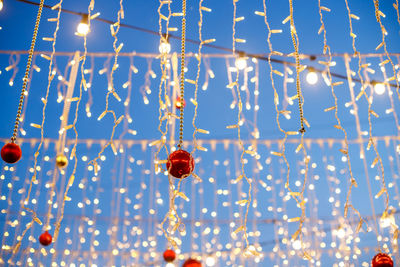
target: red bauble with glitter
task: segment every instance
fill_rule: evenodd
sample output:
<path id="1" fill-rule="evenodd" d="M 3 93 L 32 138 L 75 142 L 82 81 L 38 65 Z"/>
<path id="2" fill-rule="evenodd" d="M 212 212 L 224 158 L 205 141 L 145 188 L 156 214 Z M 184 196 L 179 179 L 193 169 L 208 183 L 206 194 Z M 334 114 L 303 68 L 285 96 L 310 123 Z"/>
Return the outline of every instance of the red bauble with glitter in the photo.
<path id="1" fill-rule="evenodd" d="M 393 261 L 390 256 L 384 253 L 377 253 L 372 260 L 372 267 L 393 267 Z"/>
<path id="2" fill-rule="evenodd" d="M 175 102 L 175 107 L 178 109 L 182 108 L 181 107 L 181 101 L 180 97 L 177 97 L 176 101 Z M 183 100 L 183 108 L 185 108 L 186 104 L 186 102 L 184 98 Z"/>
<path id="3" fill-rule="evenodd" d="M 47 232 L 49 231 L 45 231 L 45 232 L 41 234 L 39 238 L 39 242 L 44 246 L 47 246 L 51 244 L 52 242 L 52 236 Z"/>
<path id="4" fill-rule="evenodd" d="M 172 250 L 168 249 L 164 251 L 163 256 L 164 260 L 167 262 L 172 262 L 174 261 L 176 257 L 176 253 Z"/>
<path id="5" fill-rule="evenodd" d="M 171 175 L 177 178 L 187 177 L 187 176 L 191 174 L 194 168 L 194 160 L 190 153 L 184 150 L 177 150 L 175 151 L 169 155 L 168 160 L 166 164 L 167 169 Z"/>
<path id="6" fill-rule="evenodd" d="M 22 153 L 20 146 L 14 143 L 8 143 L 4 145 L 1 150 L 1 156 L 4 161 L 11 164 L 15 163 L 21 159 Z"/>
<path id="7" fill-rule="evenodd" d="M 200 261 L 193 259 L 190 259 L 186 260 L 182 266 L 183 267 L 202 267 L 202 265 Z"/>

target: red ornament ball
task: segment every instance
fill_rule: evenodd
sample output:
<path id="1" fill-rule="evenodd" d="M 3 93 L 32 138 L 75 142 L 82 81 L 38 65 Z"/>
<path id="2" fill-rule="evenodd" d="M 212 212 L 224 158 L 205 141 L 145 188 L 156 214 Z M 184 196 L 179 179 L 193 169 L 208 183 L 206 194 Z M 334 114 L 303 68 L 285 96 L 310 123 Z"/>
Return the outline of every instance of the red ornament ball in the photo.
<path id="1" fill-rule="evenodd" d="M 185 177 L 192 173 L 192 172 L 194 168 L 194 160 L 190 153 L 184 150 L 177 150 L 175 151 L 169 155 L 168 160 L 166 164 L 167 169 L 171 175 L 177 178 L 180 178 Z"/>
<path id="2" fill-rule="evenodd" d="M 8 143 L 4 145 L 1 150 L 1 156 L 4 161 L 11 164 L 15 163 L 21 159 L 22 153 L 20 146 L 14 143 Z"/>
<path id="3" fill-rule="evenodd" d="M 393 267 L 393 261 L 390 256 L 384 253 L 377 253 L 372 260 L 372 267 Z"/>
<path id="4" fill-rule="evenodd" d="M 189 258 L 191 259 L 186 260 L 182 266 L 183 267 L 202 267 L 202 265 L 200 261 L 193 259 Z"/>
<path id="5" fill-rule="evenodd" d="M 47 232 L 49 231 L 45 231 L 45 232 L 41 234 L 39 238 L 39 242 L 44 246 L 47 246 L 51 244 L 52 242 L 52 236 Z"/>
<path id="6" fill-rule="evenodd" d="M 177 109 L 180 109 L 181 107 L 181 101 L 180 97 L 177 97 L 176 102 L 175 100 L 175 105 Z M 185 108 L 186 104 L 186 102 L 184 98 L 183 100 L 183 108 Z"/>
<path id="7" fill-rule="evenodd" d="M 167 262 L 172 262 L 174 261 L 176 257 L 176 253 L 172 250 L 168 249 L 164 251 L 163 256 L 164 260 Z"/>

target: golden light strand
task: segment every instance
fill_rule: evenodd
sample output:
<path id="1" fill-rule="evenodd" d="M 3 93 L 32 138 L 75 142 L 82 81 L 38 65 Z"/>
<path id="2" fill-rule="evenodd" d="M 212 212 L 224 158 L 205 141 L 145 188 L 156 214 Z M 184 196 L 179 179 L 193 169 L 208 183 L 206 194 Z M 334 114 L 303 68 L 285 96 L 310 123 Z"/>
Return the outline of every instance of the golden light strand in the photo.
<path id="1" fill-rule="evenodd" d="M 233 181 L 236 183 L 240 182 L 244 178 L 249 185 L 248 194 L 246 199 L 239 200 L 236 204 L 246 206 L 246 210 L 242 224 L 232 233 L 237 234 L 240 232 L 243 232 L 243 236 L 245 243 L 245 247 L 243 251 L 243 255 L 247 256 L 252 255 L 257 256 L 261 255 L 254 249 L 251 248 L 249 243 L 247 227 L 248 215 L 251 203 L 252 203 L 252 182 L 247 176 L 244 169 L 244 155 L 248 154 L 255 157 L 256 152 L 254 151 L 246 150 L 243 143 L 241 139 L 241 128 L 242 108 L 243 108 L 239 85 L 239 69 L 237 68 L 235 80 L 232 85 L 231 88 L 236 91 L 238 102 L 237 124 L 231 125 L 226 128 L 237 129 L 238 143 L 239 146 L 242 151 L 240 157 L 241 174 Z M 233 56 L 234 54 L 236 59 L 238 56 L 236 53 L 236 42 L 243 39 L 238 39 L 236 36 L 236 26 L 237 18 L 236 20 L 237 4 L 238 0 L 232 0 L 233 6 L 233 13 L 232 36 L 232 46 Z"/>
<path id="2" fill-rule="evenodd" d="M 196 150 L 200 149 L 204 151 L 207 150 L 201 146 L 198 146 L 197 140 L 196 139 L 196 135 L 198 132 L 206 134 L 210 133 L 207 131 L 202 129 L 198 129 L 195 123 L 197 117 L 198 107 L 198 102 L 197 98 L 198 94 L 198 84 L 200 75 L 202 56 L 203 37 L 202 37 L 203 15 L 203 9 L 207 9 L 202 6 L 203 0 L 199 0 L 199 14 L 200 16 L 198 24 L 199 28 L 198 32 L 199 34 L 199 39 L 200 43 L 198 48 L 197 59 L 198 60 L 196 77 L 195 82 L 195 88 L 194 99 L 192 102 L 195 106 L 194 110 L 194 114 L 192 122 L 193 128 L 194 126 L 193 139 L 193 149 L 191 153 L 193 155 Z"/>
<path id="3" fill-rule="evenodd" d="M 368 103 L 368 112 L 369 134 L 369 142 L 368 140 L 367 151 L 372 146 L 375 152 L 376 156 L 372 165 L 374 165 L 379 162 L 381 173 L 382 185 L 381 189 L 375 197 L 376 199 L 384 193 L 386 197 L 385 202 L 385 210 L 383 213 L 381 218 L 384 219 L 387 215 L 389 207 L 389 196 L 385 181 L 385 175 L 382 160 L 378 151 L 375 143 L 372 137 L 372 129 L 371 114 L 376 114 L 371 108 L 372 103 L 365 91 L 366 87 L 367 87 L 363 80 L 361 73 L 362 66 L 361 63 L 361 58 L 360 53 L 356 50 L 355 41 L 356 36 L 353 32 L 352 27 L 352 23 L 351 18 L 352 20 L 350 9 L 348 4 L 348 0 L 345 0 L 349 18 L 350 30 L 350 34 L 353 40 L 352 44 L 354 52 L 358 57 L 358 61 L 359 65 L 358 70 L 358 75 L 361 82 L 362 88 L 360 93 L 356 99 L 357 101 L 363 95 Z M 374 0 L 375 12 L 378 22 L 380 22 L 379 16 L 380 16 L 379 10 L 377 7 L 378 2 Z M 386 45 L 384 35 L 385 35 L 385 31 L 381 23 L 380 23 L 381 27 L 382 35 L 383 35 L 382 42 L 385 47 L 386 52 Z M 398 82 L 396 80 L 397 86 L 398 90 Z M 396 73 L 394 71 L 394 76 Z M 352 104 L 355 105 L 355 103 Z"/>
<path id="4" fill-rule="evenodd" d="M 48 77 L 48 82 L 45 97 L 42 101 L 43 102 L 42 117 L 42 121 L 40 126 L 41 134 L 40 142 L 36 151 L 34 155 L 34 171 L 32 177 L 30 181 L 27 195 L 25 199 L 22 203 L 22 208 L 32 214 L 32 221 L 26 227 L 18 243 L 14 246 L 13 255 L 17 252 L 21 244 L 23 238 L 29 228 L 33 226 L 33 222 L 36 222 L 42 226 L 42 222 L 37 218 L 35 211 L 29 208 L 25 207 L 25 204 L 28 205 L 33 184 L 36 180 L 38 160 L 37 159 L 40 153 L 40 150 L 43 143 L 44 137 L 44 131 L 45 115 L 50 87 L 52 81 L 54 77 L 53 70 L 53 61 L 58 30 L 59 30 L 59 23 L 61 11 L 62 0 L 57 4 L 58 8 L 56 28 L 53 34 L 52 43 L 52 52 L 50 58 Z M 22 91 L 25 92 L 26 87 L 28 79 L 27 74 L 28 76 L 31 61 L 36 39 L 37 34 L 44 1 L 41 1 L 36 22 L 30 53 L 29 52 L 28 64 L 25 75 L 23 87 Z M 20 116 L 23 101 L 23 97 L 22 97 L 18 111 L 17 119 L 19 120 L 19 114 Z M 13 136 L 15 142 L 18 126 L 17 126 L 14 130 L 14 134 Z"/>
<path id="5" fill-rule="evenodd" d="M 382 36 L 382 41 L 376 48 L 376 50 L 383 46 L 386 57 L 392 67 L 393 75 L 393 76 L 385 80 L 385 82 L 390 82 L 394 80 L 396 83 L 396 90 L 398 97 L 399 101 L 400 99 L 400 92 L 399 81 L 398 72 L 396 72 L 395 64 L 393 62 L 387 50 L 387 45 L 385 39 L 386 35 L 388 34 L 383 24 L 382 25 L 381 16 L 385 17 L 384 13 L 383 12 L 379 10 L 379 0 L 373 0 L 375 9 L 375 16 L 378 23 L 380 27 Z M 384 175 L 382 172 L 382 180 L 384 188 L 386 188 L 385 182 L 384 179 Z M 389 197 L 387 194 L 387 207 L 388 209 L 388 205 Z M 398 17 L 399 16 L 398 11 L 398 7 L 397 10 L 396 8 Z M 380 164 L 382 168 L 382 165 L 381 160 L 380 160 Z M 400 149 L 400 145 L 398 145 L 398 149 Z M 398 1 L 397 3 L 397 8 L 398 6 Z M 380 158 L 379 155 L 378 153 L 378 157 Z M 387 208 L 385 211 L 387 212 Z M 383 65 L 380 66 L 384 66 L 384 63 Z"/>
<path id="6" fill-rule="evenodd" d="M 168 96 L 167 87 L 167 77 L 168 51 L 165 49 L 160 51 L 161 55 L 160 61 L 161 75 L 159 86 L 159 122 L 158 129 L 161 134 L 161 138 L 155 143 L 160 143 L 154 157 L 155 171 L 158 174 L 162 169 L 159 165 L 162 161 L 159 160 L 158 156 L 162 148 L 164 148 L 168 156 L 168 148 L 166 145 L 166 136 L 168 132 L 168 128 L 172 113 L 168 112 L 168 107 L 171 101 Z M 174 179 L 168 175 L 169 189 L 169 210 L 160 225 L 161 230 L 168 241 L 168 246 L 172 245 L 177 250 L 179 241 L 178 241 L 172 236 L 175 231 L 168 231 L 172 224 L 178 220 L 177 228 L 180 223 L 180 218 L 175 208 L 176 191 L 174 189 Z M 160 0 L 160 4 L 158 9 L 159 21 L 159 25 L 160 45 L 163 43 L 168 43 L 169 22 L 172 15 L 171 10 L 171 1 L 167 1 L 167 2 Z M 167 4 L 168 10 L 168 16 L 162 15 L 161 10 L 165 3 Z M 166 33 L 163 34 L 162 20 L 166 20 Z M 164 223 L 169 219 L 169 224 L 166 231 L 164 227 Z M 163 120 L 166 120 L 164 130 L 162 130 Z M 167 111 L 163 114 L 163 110 Z M 164 97 L 164 102 L 162 97 L 162 96 Z"/>
<path id="7" fill-rule="evenodd" d="M 302 131 L 301 136 L 301 140 L 295 152 L 297 153 L 303 150 L 304 158 L 304 162 L 306 167 L 305 170 L 303 185 L 301 192 L 295 192 L 291 189 L 289 180 L 290 174 L 290 166 L 285 154 L 286 150 L 286 142 L 289 134 L 293 134 L 297 132 L 289 132 L 282 129 L 280 123 L 279 119 L 281 115 L 285 116 L 290 113 L 286 110 L 279 110 L 278 106 L 279 104 L 279 96 L 275 87 L 274 81 L 273 74 L 274 73 L 271 61 L 271 56 L 274 50 L 272 46 L 271 39 L 272 31 L 268 22 L 267 15 L 267 11 L 266 4 L 265 0 L 263 0 L 263 6 L 264 12 L 258 13 L 264 17 L 264 21 L 268 29 L 268 36 L 267 40 L 270 52 L 268 57 L 268 61 L 270 69 L 270 76 L 271 82 L 274 92 L 274 102 L 276 113 L 276 119 L 277 125 L 280 131 L 284 134 L 284 138 L 281 140 L 280 145 L 282 148 L 281 152 L 275 152 L 273 151 L 270 153 L 283 159 L 287 168 L 285 187 L 289 192 L 289 195 L 296 201 L 297 205 L 301 210 L 301 217 L 298 217 L 287 220 L 293 222 L 299 221 L 299 227 L 296 232 L 292 236 L 291 240 L 296 240 L 299 236 L 305 259 L 311 259 L 308 253 L 304 251 L 304 246 L 302 242 L 302 235 L 303 237 L 302 228 L 303 224 L 306 218 L 305 215 L 305 210 L 304 191 L 307 179 L 308 166 L 309 158 L 307 155 L 304 144 L 304 131 Z M 298 71 L 299 66 L 296 66 L 296 70 Z M 299 106 L 301 101 L 299 95 L 299 101 Z M 298 78 L 299 80 L 299 73 L 297 73 Z M 298 196 L 300 199 L 299 201 Z"/>
<path id="8" fill-rule="evenodd" d="M 293 3 L 292 5 L 293 0 L 289 0 L 290 16 L 290 30 L 293 46 L 295 51 L 294 52 L 296 63 L 296 86 L 298 102 L 299 106 L 300 124 L 301 128 L 300 128 L 299 132 L 303 135 L 305 131 L 304 125 L 303 110 L 304 100 L 301 89 L 300 80 L 300 68 L 299 47 L 299 41 L 296 28 L 294 23 L 293 12 Z"/>
<path id="9" fill-rule="evenodd" d="M 327 43 L 327 39 L 326 35 L 327 33 L 324 22 L 323 17 L 323 11 L 320 0 L 318 0 L 319 11 L 320 17 L 321 27 L 323 34 L 324 41 L 323 52 L 324 54 L 328 53 L 328 63 L 326 66 L 326 71 L 328 75 L 329 83 L 330 88 L 331 86 L 331 93 L 334 98 L 335 105 L 332 107 L 324 110 L 327 111 L 334 110 L 334 115 L 338 124 L 333 127 L 343 132 L 344 136 L 344 148 L 339 150 L 347 159 L 347 167 L 349 172 L 350 178 L 350 183 L 346 198 L 344 209 L 344 216 L 347 220 L 348 213 L 348 209 L 351 208 L 358 216 L 360 220 L 356 230 L 356 234 L 360 230 L 363 223 L 365 222 L 361 216 L 360 212 L 355 208 L 351 202 L 351 194 L 353 186 L 357 188 L 357 183 L 354 177 L 349 153 L 348 135 L 346 130 L 342 125 L 341 121 L 338 115 L 338 98 L 336 95 L 333 82 L 331 73 L 330 68 L 332 60 L 332 56 L 330 47 Z"/>
<path id="10" fill-rule="evenodd" d="M 55 224 L 55 229 L 53 238 L 55 243 L 57 240 L 61 224 L 64 214 L 65 203 L 69 198 L 67 194 L 70 188 L 74 183 L 75 175 L 77 167 L 78 159 L 76 155 L 76 149 L 78 142 L 78 133 L 76 128 L 76 124 L 78 119 L 78 115 L 79 107 L 82 97 L 82 88 L 88 87 L 84 75 L 84 66 L 86 61 L 87 51 L 87 38 L 84 34 L 84 52 L 83 56 L 81 56 L 79 61 L 82 61 L 81 66 L 81 80 L 79 88 L 79 96 L 76 102 L 75 116 L 72 125 L 71 129 L 73 129 L 75 136 L 73 147 L 70 154 L 70 159 L 74 158 L 74 166 L 71 174 L 66 185 L 64 193 L 60 211 L 60 215 Z M 89 30 L 91 23 L 91 12 L 94 8 L 95 0 L 91 0 L 88 9 L 88 24 Z M 79 64 L 79 62 L 75 62 L 75 64 Z M 63 119 L 68 119 L 67 117 Z M 54 184 L 51 186 L 55 186 Z"/>
<path id="11" fill-rule="evenodd" d="M 183 135 L 183 131 L 184 109 L 183 107 L 184 103 L 184 90 L 185 76 L 184 78 L 185 72 L 185 47 L 186 26 L 186 0 L 182 0 L 182 9 L 181 40 L 181 48 L 180 79 L 180 102 L 181 106 L 180 110 L 179 129 L 179 138 L 178 149 L 182 149 Z"/>
<path id="12" fill-rule="evenodd" d="M 120 8 L 117 14 L 117 22 L 111 25 L 110 26 L 111 35 L 113 36 L 114 40 L 113 44 L 113 48 L 115 53 L 114 60 L 110 75 L 110 82 L 108 91 L 106 95 L 106 105 L 105 109 L 98 118 L 99 121 L 109 113 L 111 113 L 114 119 L 114 123 L 111 134 L 110 139 L 101 149 L 96 158 L 95 158 L 88 163 L 93 166 L 95 174 L 96 176 L 98 172 L 98 165 L 97 161 L 101 156 L 106 148 L 110 145 L 115 156 L 118 152 L 113 139 L 116 128 L 122 121 L 124 119 L 124 115 L 122 115 L 117 119 L 116 115 L 114 110 L 109 109 L 109 99 L 110 95 L 113 95 L 115 99 L 119 102 L 121 102 L 121 99 L 117 93 L 115 89 L 114 82 L 114 73 L 118 66 L 118 59 L 119 53 L 123 47 L 123 43 L 120 43 L 117 48 L 118 36 L 120 28 L 121 19 L 124 19 L 124 15 L 123 0 L 120 0 L 119 5 L 120 3 Z"/>
<path id="13" fill-rule="evenodd" d="M 44 2 L 44 0 L 41 0 L 40 2 L 33 33 L 31 44 L 29 51 L 27 63 L 25 73 L 24 75 L 22 88 L 18 107 L 15 124 L 14 127 L 13 134 L 11 138 L 11 143 L 15 143 L 17 137 L 20 120 L 21 112 L 24 100 L 26 88 L 29 81 L 28 78 L 35 46 L 38 32 L 39 25 L 42 13 Z"/>

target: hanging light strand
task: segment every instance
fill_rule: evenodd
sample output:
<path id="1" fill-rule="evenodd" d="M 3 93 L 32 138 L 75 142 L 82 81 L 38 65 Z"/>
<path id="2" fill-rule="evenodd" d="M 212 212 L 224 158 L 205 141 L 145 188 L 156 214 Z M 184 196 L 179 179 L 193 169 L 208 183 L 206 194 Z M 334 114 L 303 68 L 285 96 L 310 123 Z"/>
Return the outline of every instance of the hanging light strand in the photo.
<path id="1" fill-rule="evenodd" d="M 29 51 L 28 57 L 25 74 L 24 75 L 22 88 L 18 107 L 16 119 L 12 137 L 11 138 L 12 143 L 15 143 L 17 137 L 20 118 L 24 100 L 25 93 L 29 79 L 28 78 L 29 73 L 32 61 L 33 54 L 36 42 L 41 16 L 43 8 L 44 0 L 41 0 L 40 2 L 33 33 L 31 44 Z"/>
<path id="2" fill-rule="evenodd" d="M 184 86 L 185 78 L 184 79 L 185 71 L 184 73 L 185 66 L 185 47 L 186 25 L 186 0 L 182 0 L 182 22 L 181 27 L 182 25 L 181 34 L 181 60 L 180 81 L 180 102 L 181 106 L 180 110 L 179 127 L 179 139 L 178 148 L 180 149 L 182 148 L 183 136 L 183 131 L 184 109 L 183 107 L 184 103 Z"/>

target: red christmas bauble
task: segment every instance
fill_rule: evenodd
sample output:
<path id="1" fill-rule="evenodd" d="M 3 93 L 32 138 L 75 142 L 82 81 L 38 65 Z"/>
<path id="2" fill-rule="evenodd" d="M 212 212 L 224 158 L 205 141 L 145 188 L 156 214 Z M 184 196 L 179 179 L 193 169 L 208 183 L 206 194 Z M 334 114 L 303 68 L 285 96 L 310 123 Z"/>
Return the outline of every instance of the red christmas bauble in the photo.
<path id="1" fill-rule="evenodd" d="M 183 267 L 202 267 L 201 261 L 200 263 L 198 260 L 193 259 L 189 258 L 191 259 L 186 260 L 182 266 Z"/>
<path id="2" fill-rule="evenodd" d="M 176 253 L 172 250 L 168 249 L 164 251 L 163 256 L 164 260 L 167 262 L 172 262 L 174 261 L 176 257 Z"/>
<path id="3" fill-rule="evenodd" d="M 4 161 L 11 164 L 15 163 L 21 159 L 22 153 L 20 146 L 14 143 L 8 143 L 4 145 L 1 150 L 1 156 Z"/>
<path id="4" fill-rule="evenodd" d="M 372 260 L 372 267 L 393 267 L 393 261 L 390 256 L 384 253 L 377 253 Z"/>
<path id="5" fill-rule="evenodd" d="M 49 231 L 45 231 L 45 232 L 41 234 L 39 238 L 39 242 L 44 246 L 47 246 L 51 244 L 52 242 L 52 236 L 47 232 Z"/>
<path id="6" fill-rule="evenodd" d="M 175 105 L 177 109 L 180 109 L 181 107 L 181 101 L 180 97 L 177 97 L 176 102 L 175 100 Z M 183 100 L 183 108 L 185 108 L 186 104 L 186 102 L 184 98 Z"/>
<path id="7" fill-rule="evenodd" d="M 166 164 L 167 169 L 171 175 L 177 178 L 180 178 L 188 176 L 193 170 L 194 168 L 194 160 L 190 153 L 184 150 L 177 150 L 175 151 L 169 155 L 168 160 Z"/>

